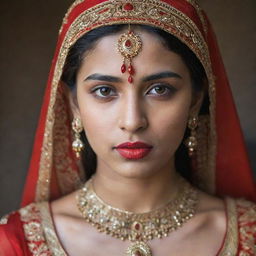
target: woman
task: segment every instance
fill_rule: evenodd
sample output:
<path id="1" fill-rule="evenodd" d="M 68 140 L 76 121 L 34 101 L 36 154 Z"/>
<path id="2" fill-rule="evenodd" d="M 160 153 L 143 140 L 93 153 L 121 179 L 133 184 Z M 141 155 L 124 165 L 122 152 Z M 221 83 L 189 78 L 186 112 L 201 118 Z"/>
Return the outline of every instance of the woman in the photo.
<path id="1" fill-rule="evenodd" d="M 119 255 L 225 255 L 255 255 L 256 225 L 256 205 L 246 200 L 232 199 L 226 196 L 240 197 L 255 201 L 255 188 L 250 171 L 238 122 L 225 73 L 212 30 L 206 16 L 195 2 L 185 0 L 167 1 L 121 1 L 84 1 L 79 0 L 72 5 L 65 16 L 48 82 L 33 155 L 21 209 L 1 219 L 0 229 L 0 255 Z"/>

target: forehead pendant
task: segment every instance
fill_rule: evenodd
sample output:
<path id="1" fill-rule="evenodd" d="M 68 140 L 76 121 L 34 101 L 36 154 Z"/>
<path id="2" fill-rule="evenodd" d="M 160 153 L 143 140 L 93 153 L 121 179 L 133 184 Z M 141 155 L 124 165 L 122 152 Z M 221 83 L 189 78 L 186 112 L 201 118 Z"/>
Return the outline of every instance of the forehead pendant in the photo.
<path id="1" fill-rule="evenodd" d="M 129 83 L 133 83 L 133 75 L 135 74 L 135 70 L 133 66 L 132 65 L 132 58 L 133 58 L 138 55 L 138 54 L 142 47 L 142 43 L 141 38 L 130 29 L 130 25 L 129 23 L 129 27 L 128 32 L 127 32 L 121 35 L 118 41 L 118 50 L 121 54 L 123 57 L 123 63 L 121 67 L 121 73 L 125 73 L 127 70 L 129 74 L 128 81 Z"/>

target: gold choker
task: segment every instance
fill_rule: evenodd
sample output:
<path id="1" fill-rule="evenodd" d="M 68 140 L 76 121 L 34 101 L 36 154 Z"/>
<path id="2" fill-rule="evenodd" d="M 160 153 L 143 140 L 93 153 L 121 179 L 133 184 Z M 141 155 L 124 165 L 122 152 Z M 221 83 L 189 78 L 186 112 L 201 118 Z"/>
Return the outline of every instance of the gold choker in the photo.
<path id="1" fill-rule="evenodd" d="M 96 194 L 93 188 L 92 181 L 91 179 L 85 183 L 85 184 L 79 192 L 77 199 L 78 208 L 85 220 L 100 231 L 122 240 L 129 240 L 133 243 L 128 248 L 126 252 L 126 256 L 151 256 L 152 253 L 150 248 L 146 242 L 155 238 L 167 237 L 169 233 L 181 227 L 183 224 L 194 216 L 198 203 L 198 191 L 194 188 L 186 181 L 182 179 L 179 187 L 182 188 L 178 191 L 178 195 L 164 206 L 152 211 L 144 213 L 135 213 L 122 210 L 112 207 L 101 200 Z"/>

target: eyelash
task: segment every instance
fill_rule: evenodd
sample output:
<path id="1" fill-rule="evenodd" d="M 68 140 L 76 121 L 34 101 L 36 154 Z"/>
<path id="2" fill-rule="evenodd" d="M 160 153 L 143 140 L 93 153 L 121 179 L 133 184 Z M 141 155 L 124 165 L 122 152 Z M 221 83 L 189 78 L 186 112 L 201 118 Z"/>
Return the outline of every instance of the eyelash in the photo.
<path id="1" fill-rule="evenodd" d="M 100 89 L 107 88 L 107 89 L 111 89 L 113 92 L 113 89 L 111 87 L 107 86 L 100 86 L 102 87 L 98 87 L 92 90 L 92 95 L 93 93 L 96 98 L 104 99 L 108 99 L 106 98 L 111 97 L 111 95 L 105 96 L 100 96 L 95 93 L 98 91 L 100 91 Z"/>
<path id="2" fill-rule="evenodd" d="M 157 96 L 152 96 L 154 97 L 167 97 L 175 93 L 178 90 L 174 87 L 169 85 L 163 84 L 156 84 L 156 85 L 152 87 L 149 91 L 150 91 L 158 87 L 163 88 L 164 88 L 166 93 L 162 94 L 153 94 Z M 109 86 L 101 86 L 92 90 L 91 93 L 94 94 L 95 97 L 101 99 L 108 99 L 108 98 L 113 96 L 114 95 L 101 96 L 97 95 L 96 92 L 103 88 L 111 89 L 113 92 L 113 89 Z"/>
<path id="3" fill-rule="evenodd" d="M 170 95 L 175 93 L 177 89 L 174 87 L 170 85 L 162 84 L 157 84 L 151 88 L 150 91 L 158 87 L 165 89 L 165 93 L 163 94 L 154 94 L 158 96 L 155 97 L 167 96 L 166 97 Z"/>

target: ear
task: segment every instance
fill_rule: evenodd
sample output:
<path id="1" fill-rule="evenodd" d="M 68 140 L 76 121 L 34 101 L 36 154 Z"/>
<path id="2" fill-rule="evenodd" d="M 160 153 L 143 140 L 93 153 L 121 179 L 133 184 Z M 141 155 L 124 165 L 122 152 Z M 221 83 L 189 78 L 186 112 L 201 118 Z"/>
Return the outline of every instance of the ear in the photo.
<path id="1" fill-rule="evenodd" d="M 190 116 L 193 117 L 197 117 L 199 114 L 199 112 L 201 108 L 204 98 L 205 93 L 204 90 L 199 90 L 201 91 L 197 91 L 193 93 L 193 97 L 192 102 L 190 108 Z"/>
<path id="2" fill-rule="evenodd" d="M 69 88 L 68 91 L 68 96 L 69 102 L 74 119 L 75 118 L 79 118 L 80 120 L 80 112 L 77 100 L 76 91 L 76 89 L 73 90 L 75 91 L 71 91 Z"/>

